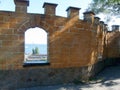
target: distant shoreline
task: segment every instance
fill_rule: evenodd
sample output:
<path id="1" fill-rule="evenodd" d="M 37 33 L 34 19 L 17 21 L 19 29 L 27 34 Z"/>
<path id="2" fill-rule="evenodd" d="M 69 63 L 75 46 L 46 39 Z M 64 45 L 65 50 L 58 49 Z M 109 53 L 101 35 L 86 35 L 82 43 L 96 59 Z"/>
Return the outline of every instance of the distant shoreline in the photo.
<path id="1" fill-rule="evenodd" d="M 47 54 L 47 45 L 45 44 L 25 44 L 25 54 L 28 54 L 26 55 L 31 54 L 32 54 L 32 49 L 36 47 L 40 48 L 39 49 L 40 54 Z"/>

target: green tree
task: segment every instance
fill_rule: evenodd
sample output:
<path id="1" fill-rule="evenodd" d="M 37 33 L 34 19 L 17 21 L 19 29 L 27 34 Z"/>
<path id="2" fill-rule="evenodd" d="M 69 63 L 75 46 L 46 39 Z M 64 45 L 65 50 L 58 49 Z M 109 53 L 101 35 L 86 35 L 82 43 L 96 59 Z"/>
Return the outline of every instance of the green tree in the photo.
<path id="1" fill-rule="evenodd" d="M 37 46 L 35 49 L 35 54 L 39 54 L 39 48 Z"/>
<path id="2" fill-rule="evenodd" d="M 32 50 L 32 53 L 34 56 L 35 52 L 34 47 Z"/>
<path id="3" fill-rule="evenodd" d="M 35 55 L 37 54 L 38 56 L 39 52 L 39 48 L 37 47 L 36 47 L 32 49 L 32 54 Z"/>
<path id="4" fill-rule="evenodd" d="M 93 1 L 89 6 L 87 10 L 90 10 L 96 13 L 96 14 L 103 13 L 111 15 L 118 16 L 120 17 L 120 0 L 93 0 Z"/>

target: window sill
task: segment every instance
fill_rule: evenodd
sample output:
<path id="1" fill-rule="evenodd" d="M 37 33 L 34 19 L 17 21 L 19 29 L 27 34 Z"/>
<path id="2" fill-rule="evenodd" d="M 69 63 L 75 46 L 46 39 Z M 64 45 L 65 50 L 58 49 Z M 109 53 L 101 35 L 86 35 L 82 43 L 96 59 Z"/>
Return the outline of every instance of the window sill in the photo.
<path id="1" fill-rule="evenodd" d="M 43 66 L 50 65 L 50 63 L 49 62 L 41 63 L 36 62 L 32 63 L 24 62 L 23 67 L 27 67 L 34 66 Z"/>

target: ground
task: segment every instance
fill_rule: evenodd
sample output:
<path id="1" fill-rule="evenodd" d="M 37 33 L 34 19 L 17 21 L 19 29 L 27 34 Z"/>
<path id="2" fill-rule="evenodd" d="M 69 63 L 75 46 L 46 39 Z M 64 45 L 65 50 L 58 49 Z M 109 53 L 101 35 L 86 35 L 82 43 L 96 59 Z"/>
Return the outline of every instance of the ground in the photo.
<path id="1" fill-rule="evenodd" d="M 97 75 L 97 78 L 99 78 L 103 80 L 104 81 L 98 82 L 100 83 L 88 84 L 77 84 L 79 85 L 72 84 L 62 85 L 48 86 L 42 86 L 27 88 L 17 89 L 20 90 L 120 90 L 120 65 L 115 65 L 117 66 L 112 66 L 107 68 L 102 72 Z"/>

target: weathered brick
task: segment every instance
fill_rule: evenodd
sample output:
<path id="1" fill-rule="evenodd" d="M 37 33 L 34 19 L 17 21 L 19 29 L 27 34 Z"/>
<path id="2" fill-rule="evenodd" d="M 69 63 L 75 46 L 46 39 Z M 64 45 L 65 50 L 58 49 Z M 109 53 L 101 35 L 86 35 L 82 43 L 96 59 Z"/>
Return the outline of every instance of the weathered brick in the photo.
<path id="1" fill-rule="evenodd" d="M 0 35 L 0 39 L 3 40 L 14 40 L 18 39 L 18 35 L 10 34 L 12 35 L 8 34 L 9 35 L 4 34 L 6 35 Z"/>
<path id="2" fill-rule="evenodd" d="M 99 25 L 97 26 L 94 24 L 89 23 L 83 20 L 79 20 L 78 17 L 69 18 L 57 16 L 55 16 L 55 12 L 51 10 L 56 8 L 49 9 L 48 7 L 48 10 L 46 14 L 30 14 L 25 12 L 26 8 L 25 11 L 20 11 L 24 9 L 19 7 L 18 6 L 17 12 L 0 12 L 0 69 L 6 72 L 4 76 L 6 81 L 5 82 L 3 86 L 5 86 L 8 84 L 9 80 L 13 80 L 12 81 L 16 80 L 19 85 L 18 86 L 18 87 L 27 86 L 31 86 L 34 82 L 37 86 L 39 83 L 43 85 L 48 84 L 62 82 L 60 83 L 72 81 L 75 74 L 77 69 L 80 73 L 79 75 L 87 73 L 87 72 L 89 65 L 93 65 L 99 62 L 98 55 L 101 54 L 104 58 L 101 59 L 108 58 L 119 57 L 120 53 L 119 43 L 120 37 L 120 36 L 119 32 L 115 31 L 111 32 L 106 32 L 105 34 L 104 30 L 103 25 Z M 24 62 L 25 40 L 25 31 L 30 28 L 34 28 L 35 27 L 39 27 L 45 30 L 48 34 L 48 58 L 50 62 L 50 65 L 46 66 L 27 67 L 23 67 Z M 12 85 L 13 88 L 15 83 L 12 82 L 11 87 Z M 72 11 L 73 15 L 74 15 L 76 11 Z M 26 83 L 24 82 L 28 82 L 28 81 L 32 83 Z M 0 75 L 0 79 L 2 83 L 1 77 Z M 25 4 L 21 4 L 19 5 L 23 5 Z M 75 69 L 72 68 L 77 68 Z M 68 77 L 71 76 L 70 78 Z M 51 78 L 54 77 L 53 79 Z"/>
<path id="3" fill-rule="evenodd" d="M 2 46 L 6 47 L 7 46 L 13 46 L 13 43 L 11 39 L 11 41 L 9 40 L 3 40 L 2 42 Z"/>
<path id="4" fill-rule="evenodd" d="M 0 16 L 0 22 L 3 22 L 4 20 L 3 16 Z"/>
<path id="5" fill-rule="evenodd" d="M 13 34 L 14 33 L 14 29 L 0 29 L 0 33 L 3 34 Z"/>
<path id="6" fill-rule="evenodd" d="M 9 23 L 7 22 L 0 22 L 0 27 L 3 29 L 9 29 Z"/>

